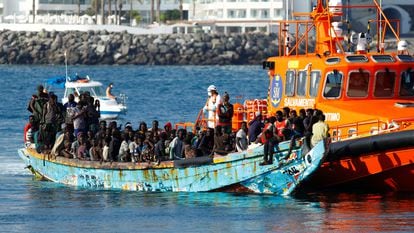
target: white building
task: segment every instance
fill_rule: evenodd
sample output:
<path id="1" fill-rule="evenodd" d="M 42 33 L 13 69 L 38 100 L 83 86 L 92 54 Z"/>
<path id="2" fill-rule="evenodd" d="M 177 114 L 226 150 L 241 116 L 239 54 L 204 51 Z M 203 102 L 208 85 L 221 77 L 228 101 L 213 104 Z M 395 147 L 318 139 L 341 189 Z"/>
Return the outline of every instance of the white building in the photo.
<path id="1" fill-rule="evenodd" d="M 76 15 L 78 11 L 78 0 L 34 0 L 34 5 L 36 16 L 49 15 Z M 20 18 L 26 17 L 29 22 L 31 20 L 33 8 L 33 0 L 0 0 L 0 13 L 3 17 L 3 23 L 6 16 L 20 16 Z M 142 0 L 141 3 L 136 0 L 118 0 L 117 9 L 116 7 L 116 0 L 111 0 L 111 10 L 113 15 L 115 13 L 115 9 L 119 10 L 121 5 L 122 14 L 127 16 L 130 10 L 139 11 L 144 23 L 149 23 L 150 13 L 151 7 L 150 0 Z M 160 11 L 179 9 L 179 0 L 161 0 Z M 80 0 L 80 9 L 81 15 L 84 15 L 86 10 L 89 8 L 93 9 L 92 4 L 93 0 Z M 108 12 L 108 0 L 105 0 L 105 11 Z M 122 22 L 127 24 L 130 22 Z M 155 10 L 156 6 L 154 6 Z"/>
<path id="2" fill-rule="evenodd" d="M 175 32 L 180 32 L 184 33 L 194 31 L 194 28 L 206 31 L 221 32 L 253 32 L 257 31 L 266 32 L 273 32 L 277 31 L 277 24 L 275 21 L 283 19 L 287 16 L 290 18 L 292 9 L 296 12 L 309 12 L 314 4 L 316 4 L 316 0 L 182 0 L 184 13 L 186 21 L 174 28 Z M 93 8 L 92 5 L 93 0 L 80 0 L 80 10 L 82 18 L 77 17 L 78 7 L 78 0 L 0 0 L 0 22 L 9 23 L 33 23 L 33 1 L 36 14 L 35 23 L 60 24 L 95 24 L 95 17 L 90 17 L 84 14 L 88 8 Z M 382 0 L 384 12 L 391 18 L 400 19 L 400 32 L 403 33 L 414 31 L 414 5 L 413 0 Z M 131 22 L 127 20 L 130 10 L 139 11 L 142 19 L 140 23 L 147 24 L 151 24 L 150 16 L 151 4 L 151 0 L 111 0 L 111 6 L 112 14 L 115 13 L 115 2 L 122 5 L 122 24 L 129 26 Z M 169 10 L 178 10 L 180 5 L 180 0 L 161 0 L 160 8 L 162 12 Z M 370 12 L 363 12 L 360 15 L 351 13 L 351 17 L 362 24 L 368 20 L 364 16 L 369 15 Z M 352 2 L 362 4 L 372 3 L 372 0 L 349 0 Z M 108 0 L 105 0 L 105 12 L 108 12 Z M 106 24 L 114 24 L 114 17 L 110 22 L 106 21 Z M 101 24 L 100 17 L 96 17 L 98 24 Z"/>
<path id="3" fill-rule="evenodd" d="M 198 0 L 189 2 L 185 5 L 185 9 L 188 9 L 189 21 L 200 26 L 205 31 L 210 30 L 216 32 L 222 32 L 226 33 L 237 32 L 241 33 L 248 32 L 276 32 L 278 23 L 276 21 L 281 20 L 290 15 L 293 9 L 297 12 L 308 12 L 311 10 L 312 0 L 238 0 Z M 178 30 L 182 31 L 183 27 Z"/>

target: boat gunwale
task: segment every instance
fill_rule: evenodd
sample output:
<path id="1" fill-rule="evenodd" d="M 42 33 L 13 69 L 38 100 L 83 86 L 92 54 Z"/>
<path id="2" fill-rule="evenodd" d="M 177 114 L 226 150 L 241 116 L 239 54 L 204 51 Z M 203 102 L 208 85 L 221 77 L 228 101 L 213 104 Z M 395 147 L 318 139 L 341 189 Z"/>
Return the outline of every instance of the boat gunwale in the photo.
<path id="1" fill-rule="evenodd" d="M 242 160 L 249 159 L 254 159 L 258 157 L 263 157 L 262 153 L 255 153 L 253 148 L 242 152 L 236 152 L 228 154 L 223 156 L 219 155 L 214 155 L 211 163 L 196 165 L 182 166 L 178 167 L 174 165 L 174 160 L 167 161 L 163 161 L 158 164 L 155 162 L 143 162 L 139 163 L 127 162 L 106 162 L 83 160 L 67 158 L 60 156 L 54 156 L 50 154 L 44 154 L 38 153 L 35 149 L 31 148 L 21 148 L 21 149 L 26 156 L 30 156 L 53 163 L 59 164 L 72 167 L 83 168 L 95 169 L 114 170 L 137 170 L 160 169 L 184 169 L 190 167 L 197 167 L 208 166 L 226 163 L 231 163 Z M 281 152 L 275 152 L 276 154 Z M 25 150 L 28 152 L 24 152 Z"/>

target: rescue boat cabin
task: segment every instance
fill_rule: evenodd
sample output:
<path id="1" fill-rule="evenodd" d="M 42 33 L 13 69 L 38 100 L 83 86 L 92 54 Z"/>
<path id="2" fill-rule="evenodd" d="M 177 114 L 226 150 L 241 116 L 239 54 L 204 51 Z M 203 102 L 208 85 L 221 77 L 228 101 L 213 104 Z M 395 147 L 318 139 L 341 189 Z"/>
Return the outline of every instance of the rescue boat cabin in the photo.
<path id="1" fill-rule="evenodd" d="M 279 33 L 279 55 L 268 59 L 263 62 L 263 68 L 268 70 L 269 81 L 268 96 L 268 115 L 274 115 L 276 111 L 286 107 L 296 110 L 310 108 L 319 109 L 323 111 L 334 135 L 350 137 L 362 132 L 375 134 L 379 131 L 398 128 L 402 123 L 412 120 L 414 115 L 414 57 L 408 54 L 406 42 L 399 39 L 398 34 L 392 27 L 391 23 L 385 16 L 375 0 L 373 5 L 360 7 L 377 9 L 378 19 L 368 21 L 370 25 L 376 24 L 378 41 L 374 44 L 369 34 L 369 30 L 356 36 L 352 35 L 348 25 L 348 35 L 342 36 L 342 29 L 338 26 L 343 25 L 342 10 L 352 6 L 330 5 L 325 1 L 319 0 L 317 5 L 311 13 L 303 13 L 295 14 L 296 17 L 310 17 L 310 20 L 281 21 Z M 390 31 L 394 34 L 397 51 L 385 53 L 383 48 L 386 31 Z M 338 126 L 348 125 L 345 129 L 334 129 Z"/>

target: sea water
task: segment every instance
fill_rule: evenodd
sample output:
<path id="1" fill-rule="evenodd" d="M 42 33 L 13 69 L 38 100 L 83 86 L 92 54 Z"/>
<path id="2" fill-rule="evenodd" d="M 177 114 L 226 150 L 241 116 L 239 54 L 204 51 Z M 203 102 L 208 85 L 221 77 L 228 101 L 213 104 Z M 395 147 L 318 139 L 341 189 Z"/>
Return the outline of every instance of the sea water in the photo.
<path id="1" fill-rule="evenodd" d="M 361 192 L 357 190 L 345 193 L 332 191 L 328 193 L 303 193 L 290 197 L 263 195 L 224 193 L 147 193 L 123 191 L 98 191 L 69 187 L 54 183 L 34 180 L 18 157 L 16 150 L 22 146 L 24 125 L 30 113 L 26 110 L 31 95 L 35 93 L 37 85 L 44 83 L 47 78 L 65 74 L 65 66 L 0 66 L 0 153 L 0 232 L 414 232 L 414 194 L 377 193 Z M 247 99 L 266 99 L 268 82 L 267 73 L 259 66 L 81 66 L 69 67 L 69 74 L 87 75 L 106 84 L 114 82 L 114 94 L 125 93 L 128 97 L 128 113 L 118 124 L 132 123 L 135 129 L 142 120 L 151 125 L 152 120 L 158 120 L 161 126 L 169 121 L 173 123 L 193 121 L 204 104 L 207 96 L 207 87 L 213 83 L 221 94 L 226 91 L 230 94 L 231 102 L 242 102 Z M 63 90 L 52 89 L 61 99 Z"/>

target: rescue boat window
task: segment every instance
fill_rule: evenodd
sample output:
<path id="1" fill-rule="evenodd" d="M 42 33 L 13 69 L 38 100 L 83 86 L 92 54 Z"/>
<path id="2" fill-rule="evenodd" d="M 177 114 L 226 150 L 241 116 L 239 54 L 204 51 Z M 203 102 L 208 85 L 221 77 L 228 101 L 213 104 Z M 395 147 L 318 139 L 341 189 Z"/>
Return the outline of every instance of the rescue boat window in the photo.
<path id="1" fill-rule="evenodd" d="M 373 55 L 372 58 L 375 62 L 382 63 L 390 63 L 395 61 L 393 57 L 389 55 Z"/>
<path id="2" fill-rule="evenodd" d="M 318 93 L 319 84 L 321 76 L 321 75 L 319 71 L 312 71 L 311 74 L 310 78 L 309 95 L 312 97 L 316 97 Z"/>
<path id="3" fill-rule="evenodd" d="M 397 57 L 400 61 L 405 62 L 414 62 L 414 57 L 410 55 L 397 55 Z"/>
<path id="4" fill-rule="evenodd" d="M 87 92 L 89 92 L 92 96 L 91 89 L 90 87 L 80 87 L 78 88 L 79 94 L 81 94 Z"/>
<path id="5" fill-rule="evenodd" d="M 369 78 L 370 74 L 361 70 L 362 71 L 354 72 L 350 72 L 349 76 L 347 94 L 350 97 L 364 97 L 368 96 L 368 90 Z"/>
<path id="6" fill-rule="evenodd" d="M 326 63 L 329 65 L 331 65 L 336 64 L 340 62 L 340 58 L 334 57 L 335 58 L 330 58 L 326 59 Z"/>
<path id="7" fill-rule="evenodd" d="M 95 95 L 96 96 L 104 96 L 106 95 L 103 88 L 101 87 L 103 86 L 95 86 L 97 87 L 93 87 L 91 88 Z"/>
<path id="8" fill-rule="evenodd" d="M 301 71 L 298 73 L 297 88 L 297 95 L 300 96 L 305 96 L 306 94 L 306 85 L 307 71 Z"/>
<path id="9" fill-rule="evenodd" d="M 292 96 L 294 95 L 295 83 L 295 72 L 293 71 L 287 71 L 286 74 L 286 83 L 285 92 L 287 96 Z"/>
<path id="10" fill-rule="evenodd" d="M 399 95 L 402 96 L 406 97 L 410 97 L 414 96 L 414 71 L 408 70 L 403 72 L 402 71 L 401 78 Z"/>
<path id="11" fill-rule="evenodd" d="M 380 71 L 376 73 L 375 87 L 374 92 L 374 96 L 383 98 L 384 97 L 392 97 L 394 93 L 395 79 L 396 75 L 395 72 L 391 72 L 388 70 L 384 71 Z"/>
<path id="12" fill-rule="evenodd" d="M 368 58 L 364 55 L 349 55 L 351 56 L 346 56 L 346 60 L 351 63 L 363 63 L 368 62 Z"/>
<path id="13" fill-rule="evenodd" d="M 327 76 L 323 94 L 325 98 L 338 98 L 340 95 L 341 88 L 343 75 L 336 70 L 334 70 L 334 71 L 328 74 Z"/>

